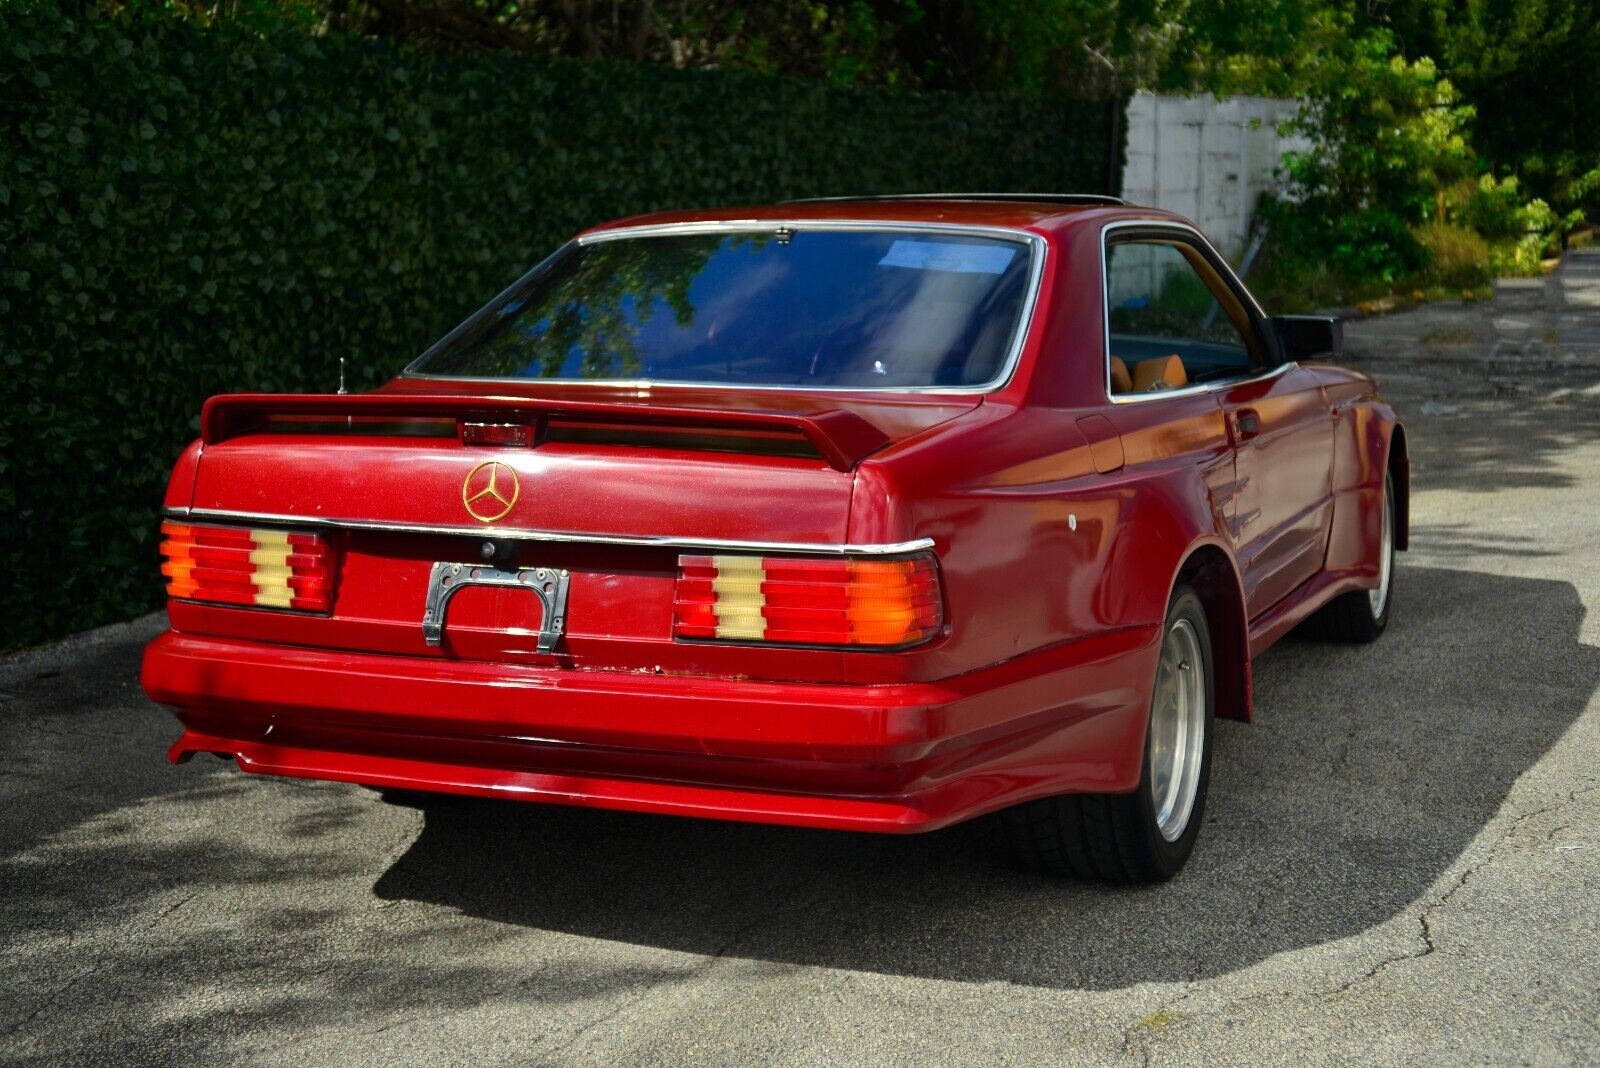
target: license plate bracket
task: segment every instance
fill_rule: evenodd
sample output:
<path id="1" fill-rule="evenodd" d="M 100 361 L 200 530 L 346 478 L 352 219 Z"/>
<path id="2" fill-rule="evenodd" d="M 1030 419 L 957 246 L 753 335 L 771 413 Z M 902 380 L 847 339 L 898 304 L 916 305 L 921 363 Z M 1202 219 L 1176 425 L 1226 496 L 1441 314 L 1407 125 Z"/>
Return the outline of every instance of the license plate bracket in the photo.
<path id="1" fill-rule="evenodd" d="M 482 586 L 520 589 L 534 595 L 541 602 L 542 616 L 536 648 L 541 653 L 553 652 L 557 640 L 564 634 L 565 613 L 570 575 L 566 569 L 530 567 L 503 569 L 479 565 L 442 561 L 434 563 L 430 576 L 422 623 L 426 644 L 436 647 L 442 645 L 447 605 L 457 591 L 470 586 Z"/>

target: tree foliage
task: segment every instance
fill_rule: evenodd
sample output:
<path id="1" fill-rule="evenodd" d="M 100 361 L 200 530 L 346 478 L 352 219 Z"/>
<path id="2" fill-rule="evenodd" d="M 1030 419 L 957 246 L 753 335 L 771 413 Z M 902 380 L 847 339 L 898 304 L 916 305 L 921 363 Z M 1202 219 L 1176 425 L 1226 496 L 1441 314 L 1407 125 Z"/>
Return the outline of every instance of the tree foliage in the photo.
<path id="1" fill-rule="evenodd" d="M 1283 165 L 1292 190 L 1300 201 L 1329 221 L 1354 212 L 1385 208 L 1412 224 L 1434 215 L 1440 189 L 1474 172 L 1476 160 L 1465 133 L 1474 113 L 1429 58 L 1409 62 L 1394 52 L 1386 32 L 1377 29 L 1345 40 L 1342 47 L 1304 65 L 1304 107 L 1287 129 L 1308 139 L 1309 149 L 1288 154 Z"/>
<path id="2" fill-rule="evenodd" d="M 1600 169 L 1600 125 L 1592 114 L 1600 93 L 1600 0 L 1424 0 L 1403 4 L 1303 0 L 1190 0 L 1180 16 L 1181 26 L 1159 84 L 1167 88 L 1303 96 L 1326 87 L 1328 73 L 1347 66 L 1353 79 L 1381 92 L 1367 75 L 1373 51 L 1383 51 L 1412 65 L 1427 59 L 1474 113 L 1463 128 L 1482 167 L 1521 178 L 1523 192 L 1559 203 L 1600 205 L 1596 189 L 1583 182 L 1584 175 Z"/>
<path id="3" fill-rule="evenodd" d="M 661 63 L 678 68 L 730 68 L 823 81 L 829 84 L 1050 95 L 1115 92 L 1152 83 L 1165 62 L 1185 0 L 755 0 L 698 0 L 669 3 L 650 0 L 154 0 L 100 0 L 113 10 L 155 11 L 210 23 L 233 21 L 256 25 L 275 17 L 322 31 L 354 32 L 434 51 L 457 52 L 505 51 L 582 59 Z"/>
<path id="4" fill-rule="evenodd" d="M 1326 66 L 1330 55 L 1344 49 L 1350 39 L 1368 29 L 1356 4 L 1303 0 L 1188 0 L 1155 87 L 1168 91 L 1208 90 L 1223 95 L 1300 96 L 1314 66 Z"/>
<path id="5" fill-rule="evenodd" d="M 1596 203 L 1595 191 L 1581 184 L 1585 174 L 1600 167 L 1600 124 L 1594 116 L 1600 97 L 1600 0 L 1424 0 L 1416 4 L 1396 5 L 1387 13 L 1406 55 L 1431 55 L 1477 109 L 1472 129 L 1473 144 L 1497 174 L 1517 174 L 1527 192 L 1562 204 Z"/>

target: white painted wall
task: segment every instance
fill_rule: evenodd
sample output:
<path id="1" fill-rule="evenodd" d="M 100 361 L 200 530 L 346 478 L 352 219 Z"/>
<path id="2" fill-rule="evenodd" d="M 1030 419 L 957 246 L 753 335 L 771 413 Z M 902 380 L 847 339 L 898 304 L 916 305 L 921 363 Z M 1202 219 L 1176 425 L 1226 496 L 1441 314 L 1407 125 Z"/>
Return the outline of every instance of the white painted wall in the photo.
<path id="1" fill-rule="evenodd" d="M 1298 106 L 1295 100 L 1244 96 L 1219 100 L 1209 93 L 1188 97 L 1140 93 L 1133 95 L 1127 111 L 1127 146 L 1122 196 L 1132 203 L 1168 209 L 1192 219 L 1220 250 L 1236 262 L 1244 250 L 1251 214 L 1261 193 L 1279 188 L 1274 172 L 1286 150 L 1304 148 L 1304 139 L 1279 137 L 1277 123 L 1294 115 Z"/>

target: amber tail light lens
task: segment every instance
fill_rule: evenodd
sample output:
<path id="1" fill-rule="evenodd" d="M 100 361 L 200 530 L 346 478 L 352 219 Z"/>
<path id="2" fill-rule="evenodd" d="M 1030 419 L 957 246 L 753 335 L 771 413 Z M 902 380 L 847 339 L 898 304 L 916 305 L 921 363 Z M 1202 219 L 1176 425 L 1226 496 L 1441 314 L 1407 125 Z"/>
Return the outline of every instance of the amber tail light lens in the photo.
<path id="1" fill-rule="evenodd" d="M 301 531 L 201 525 L 164 522 L 161 527 L 162 574 L 166 576 L 168 597 L 214 603 L 326 613 L 331 610 L 337 575 L 334 548 L 328 535 Z"/>
<path id="2" fill-rule="evenodd" d="M 943 624 L 938 570 L 931 555 L 899 559 L 718 556 L 680 556 L 674 608 L 673 637 L 681 639 L 824 646 L 895 648 L 912 645 L 934 636 Z"/>

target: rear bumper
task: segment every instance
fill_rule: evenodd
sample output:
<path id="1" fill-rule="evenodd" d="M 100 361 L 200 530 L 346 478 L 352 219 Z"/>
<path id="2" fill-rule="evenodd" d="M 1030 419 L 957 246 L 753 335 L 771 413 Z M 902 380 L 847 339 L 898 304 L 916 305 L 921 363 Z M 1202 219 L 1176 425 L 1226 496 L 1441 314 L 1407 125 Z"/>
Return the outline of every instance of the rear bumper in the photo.
<path id="1" fill-rule="evenodd" d="M 147 647 L 141 679 L 151 699 L 173 708 L 185 727 L 169 754 L 175 762 L 200 751 L 227 754 L 250 772 L 683 815 L 883 832 L 927 831 L 1027 799 L 1068 791 L 1117 792 L 1136 786 L 1159 627 L 1122 630 L 1067 643 L 941 683 L 862 685 L 781 683 L 566 669 L 318 650 L 167 632 Z"/>

